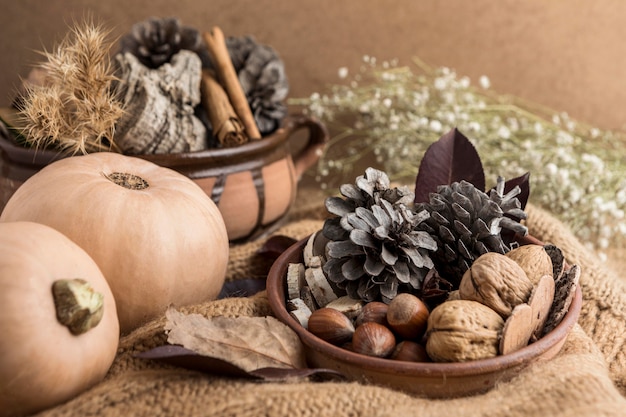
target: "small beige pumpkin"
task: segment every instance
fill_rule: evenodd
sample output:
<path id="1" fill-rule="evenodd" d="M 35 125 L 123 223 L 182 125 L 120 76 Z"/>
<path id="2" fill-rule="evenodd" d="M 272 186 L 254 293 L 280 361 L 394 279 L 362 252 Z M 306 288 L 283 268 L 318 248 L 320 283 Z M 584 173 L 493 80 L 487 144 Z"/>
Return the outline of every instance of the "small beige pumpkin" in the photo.
<path id="1" fill-rule="evenodd" d="M 99 268 L 86 252 L 65 236 L 48 226 L 27 222 L 0 223 L 0 343 L 0 416 L 12 416 L 30 414 L 69 400 L 103 379 L 114 359 L 119 342 L 119 327 L 113 295 Z M 67 318 L 68 309 L 77 305 L 52 290 L 56 285 L 74 281 L 78 278 L 82 280 L 81 290 L 81 307 L 95 307 L 80 313 L 84 326 L 79 330 L 61 323 L 59 317 Z"/>
<path id="2" fill-rule="evenodd" d="M 0 217 L 0 221 L 27 220 L 46 224 L 60 231 L 81 246 L 97 263 L 109 283 L 116 300 L 122 333 L 127 333 L 164 312 L 169 305 L 182 306 L 214 299 L 218 294 L 224 282 L 229 252 L 229 245 L 225 224 L 217 207 L 198 185 L 184 175 L 141 159 L 108 152 L 101 152 L 66 158 L 48 165 L 25 182 L 10 199 Z"/>

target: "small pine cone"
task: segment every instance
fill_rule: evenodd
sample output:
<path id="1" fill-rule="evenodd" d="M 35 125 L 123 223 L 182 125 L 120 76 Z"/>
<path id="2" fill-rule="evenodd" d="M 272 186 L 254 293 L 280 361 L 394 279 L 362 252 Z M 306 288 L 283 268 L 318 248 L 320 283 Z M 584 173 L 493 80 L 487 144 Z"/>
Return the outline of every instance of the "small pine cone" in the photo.
<path id="1" fill-rule="evenodd" d="M 289 90 L 289 86 L 283 61 L 279 57 L 275 50 L 269 46 L 259 44 L 250 36 L 243 37 L 227 37 L 226 44 L 232 62 L 258 127 L 262 135 L 268 134 L 278 129 L 287 113 L 287 108 L 284 102 Z M 207 66 L 212 69 L 210 61 Z"/>
<path id="2" fill-rule="evenodd" d="M 344 289 L 351 297 L 369 302 L 378 300 L 389 302 L 400 292 L 419 294 L 426 276 L 433 266 L 429 253 L 436 250 L 436 242 L 428 233 L 418 230 L 417 226 L 428 216 L 427 212 L 414 213 L 405 203 L 413 201 L 413 194 L 406 187 L 390 189 L 388 176 L 383 172 L 368 167 L 365 174 L 357 178 L 355 185 L 345 184 L 340 187 L 340 192 L 345 198 L 331 197 L 326 200 L 327 211 L 336 216 L 326 220 L 322 232 L 329 241 L 326 246 L 327 260 L 323 267 L 329 281 Z"/>
<path id="3" fill-rule="evenodd" d="M 520 202 L 516 197 L 521 191 L 517 186 L 504 195 L 504 179 L 499 176 L 497 186 L 487 194 L 479 190 L 467 181 L 456 182 L 450 185 L 440 186 L 437 193 L 430 193 L 430 202 L 416 205 L 417 209 L 426 210 L 431 215 L 417 227 L 429 233 L 435 238 L 438 248 L 433 257 L 437 271 L 452 284 L 454 289 L 457 288 L 464 273 L 479 256 L 487 252 L 497 252 L 503 254 L 510 250 L 502 239 L 502 232 L 506 230 L 523 235 L 527 235 L 527 228 L 517 221 L 526 218 Z"/>
<path id="4" fill-rule="evenodd" d="M 171 17 L 167 18 L 151 18 L 133 25 L 130 32 L 120 39 L 120 53 L 129 52 L 136 56 L 142 64 L 149 68 L 155 69 L 165 63 L 170 62 L 171 58 L 181 50 L 189 50 L 198 54 L 203 62 L 209 61 L 208 52 L 199 32 L 192 28 L 182 26 L 177 18 Z"/>

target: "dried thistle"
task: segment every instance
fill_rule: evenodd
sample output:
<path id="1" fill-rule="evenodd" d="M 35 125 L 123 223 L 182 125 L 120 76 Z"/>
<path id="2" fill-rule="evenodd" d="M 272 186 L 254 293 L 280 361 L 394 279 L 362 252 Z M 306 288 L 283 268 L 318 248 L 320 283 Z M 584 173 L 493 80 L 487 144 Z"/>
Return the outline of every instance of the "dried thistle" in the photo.
<path id="1" fill-rule="evenodd" d="M 43 51 L 42 55 L 47 59 L 39 65 L 46 75 L 43 85 L 29 86 L 20 105 L 20 112 L 27 142 L 36 147 L 56 147 L 70 154 L 85 153 L 108 150 L 118 150 L 113 140 L 116 122 L 124 112 L 111 87 L 114 78 L 109 52 L 113 43 L 107 39 L 110 32 L 88 20 L 72 29 L 53 51 Z"/>

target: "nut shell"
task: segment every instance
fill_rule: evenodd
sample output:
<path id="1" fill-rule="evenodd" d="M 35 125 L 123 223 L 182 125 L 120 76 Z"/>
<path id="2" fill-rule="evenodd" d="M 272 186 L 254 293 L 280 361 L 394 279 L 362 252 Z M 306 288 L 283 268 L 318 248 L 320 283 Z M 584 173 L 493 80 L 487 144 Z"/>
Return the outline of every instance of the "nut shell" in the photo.
<path id="1" fill-rule="evenodd" d="M 404 339 L 410 339 L 417 340 L 421 338 L 426 329 L 429 312 L 428 308 L 424 302 L 414 295 L 407 293 L 400 293 L 389 303 L 387 314 L 387 321 L 391 329 Z"/>
<path id="2" fill-rule="evenodd" d="M 505 256 L 513 260 L 522 268 L 533 285 L 537 285 L 540 279 L 545 275 L 553 276 L 553 266 L 551 258 L 542 245 L 529 244 L 529 245 L 520 246 L 508 252 Z"/>
<path id="3" fill-rule="evenodd" d="M 393 332 L 386 327 L 378 323 L 372 322 L 367 322 L 356 328 L 352 340 L 352 347 L 353 351 L 370 356 L 383 357 L 388 357 L 393 351 L 396 345 L 396 341 Z"/>
<path id="4" fill-rule="evenodd" d="M 505 322 L 500 315 L 488 307 L 478 302 L 469 300 L 454 300 L 442 303 L 431 312 L 428 321 L 426 351 L 431 359 L 438 362 L 461 362 L 494 357 L 498 355 L 499 349 L 499 340 Z"/>
<path id="5" fill-rule="evenodd" d="M 355 330 L 353 323 L 347 316 L 335 309 L 325 307 L 317 310 L 312 313 L 308 320 L 308 331 L 320 338 L 335 345 L 343 345 L 351 340 Z"/>
<path id="6" fill-rule="evenodd" d="M 427 354 L 426 350 L 424 346 L 418 343 L 413 341 L 406 340 L 397 344 L 390 358 L 394 360 L 414 362 L 430 362 L 430 359 Z"/>
<path id="7" fill-rule="evenodd" d="M 369 322 L 375 322 L 387 326 L 387 319 L 388 305 L 382 302 L 378 301 L 373 301 L 364 305 L 355 320 L 355 324 L 357 327 L 364 323 Z"/>
<path id="8" fill-rule="evenodd" d="M 464 274 L 459 287 L 459 295 L 461 299 L 477 301 L 489 307 L 505 318 L 509 316 L 516 305 L 526 302 L 529 298 L 533 288 L 532 283 L 522 268 L 513 260 L 504 255 L 494 252 L 489 252 L 480 256 Z"/>

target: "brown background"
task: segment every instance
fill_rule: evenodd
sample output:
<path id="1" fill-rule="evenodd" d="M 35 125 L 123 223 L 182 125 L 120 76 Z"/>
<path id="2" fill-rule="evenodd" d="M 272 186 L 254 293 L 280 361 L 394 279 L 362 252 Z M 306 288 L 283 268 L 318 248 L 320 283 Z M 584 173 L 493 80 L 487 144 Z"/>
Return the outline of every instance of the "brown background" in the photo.
<path id="1" fill-rule="evenodd" d="M 412 1 L 344 0 L 179 0 L 175 1 L 155 0 L 84 0 L 0 0 L 0 105 L 8 105 L 21 76 L 26 76 L 30 65 L 39 58 L 35 51 L 52 47 L 65 33 L 74 20 L 90 14 L 120 35 L 128 31 L 132 24 L 151 16 L 178 16 L 184 24 L 204 31 L 218 24 L 227 35 L 254 35 L 259 42 L 272 45 L 284 59 L 291 84 L 291 97 L 307 96 L 338 80 L 337 69 L 342 66 L 357 69 L 363 55 L 375 56 L 379 61 L 396 58 L 406 65 L 416 55 L 432 65 L 446 65 L 475 80 L 481 75 L 488 74 L 496 91 L 516 95 L 570 114 L 577 119 L 605 128 L 622 128 L 625 124 L 623 105 L 626 101 L 626 81 L 625 76 L 626 2 L 619 0 L 586 1 L 582 0 L 500 0 L 434 0 Z"/>

